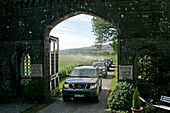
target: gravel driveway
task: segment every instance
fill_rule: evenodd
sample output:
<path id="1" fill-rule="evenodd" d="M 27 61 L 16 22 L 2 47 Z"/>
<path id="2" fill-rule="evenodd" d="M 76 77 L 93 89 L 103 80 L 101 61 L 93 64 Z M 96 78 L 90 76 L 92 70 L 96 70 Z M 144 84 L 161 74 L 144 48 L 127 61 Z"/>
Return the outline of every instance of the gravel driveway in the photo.
<path id="1" fill-rule="evenodd" d="M 107 111 L 108 106 L 107 105 L 107 100 L 108 96 L 111 83 L 113 72 L 113 68 L 109 68 L 112 70 L 108 72 L 108 74 L 107 78 L 103 78 L 102 85 L 102 92 L 101 92 L 99 97 L 100 101 L 97 103 L 95 103 L 86 99 L 86 100 L 81 99 L 77 100 L 72 100 L 68 102 L 64 102 L 62 99 L 62 97 L 56 99 L 56 101 L 52 104 L 51 104 L 47 107 L 38 112 L 39 113 L 107 113 L 110 111 Z"/>

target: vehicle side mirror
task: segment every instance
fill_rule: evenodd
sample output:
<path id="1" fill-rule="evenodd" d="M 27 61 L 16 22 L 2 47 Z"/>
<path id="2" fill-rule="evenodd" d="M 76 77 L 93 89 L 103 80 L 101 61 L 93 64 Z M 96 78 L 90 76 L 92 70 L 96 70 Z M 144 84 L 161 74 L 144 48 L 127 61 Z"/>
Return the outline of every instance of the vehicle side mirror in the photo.
<path id="1" fill-rule="evenodd" d="M 70 77 L 70 75 L 68 74 L 65 75 L 68 77 Z"/>

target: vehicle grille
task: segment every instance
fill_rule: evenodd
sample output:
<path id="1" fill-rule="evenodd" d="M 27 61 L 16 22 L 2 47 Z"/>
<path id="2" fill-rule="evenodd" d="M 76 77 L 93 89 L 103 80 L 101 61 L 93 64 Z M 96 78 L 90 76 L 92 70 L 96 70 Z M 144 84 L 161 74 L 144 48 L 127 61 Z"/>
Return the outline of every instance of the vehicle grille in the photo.
<path id="1" fill-rule="evenodd" d="M 72 89 L 89 89 L 90 88 L 90 84 L 69 84 L 69 87 Z"/>

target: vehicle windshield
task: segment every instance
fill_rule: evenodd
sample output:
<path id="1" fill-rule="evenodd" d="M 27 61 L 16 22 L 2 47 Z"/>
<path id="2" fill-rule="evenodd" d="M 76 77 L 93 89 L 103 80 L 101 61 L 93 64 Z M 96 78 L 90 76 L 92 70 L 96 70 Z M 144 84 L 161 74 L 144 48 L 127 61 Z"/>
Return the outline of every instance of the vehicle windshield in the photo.
<path id="1" fill-rule="evenodd" d="M 96 76 L 96 72 L 95 69 L 75 69 L 71 72 L 70 76 L 71 74 L 71 77 L 95 77 Z"/>
<path id="2" fill-rule="evenodd" d="M 105 67 L 104 63 L 97 63 L 93 65 L 100 67 Z"/>

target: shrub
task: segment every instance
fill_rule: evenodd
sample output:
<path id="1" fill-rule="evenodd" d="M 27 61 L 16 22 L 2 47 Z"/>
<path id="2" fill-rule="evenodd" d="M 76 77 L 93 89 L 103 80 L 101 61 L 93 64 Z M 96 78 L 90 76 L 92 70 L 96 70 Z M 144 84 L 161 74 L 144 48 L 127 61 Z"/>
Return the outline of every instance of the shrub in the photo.
<path id="1" fill-rule="evenodd" d="M 114 90 L 112 90 L 110 94 L 108 99 L 108 103 L 109 107 L 113 110 L 130 110 L 130 109 L 132 105 L 132 97 L 134 90 L 134 85 L 132 83 L 126 82 L 119 82 L 116 86 Z"/>
<path id="2" fill-rule="evenodd" d="M 36 80 L 31 80 L 28 84 L 24 86 L 23 94 L 23 98 L 24 102 L 33 103 L 44 103 L 45 99 L 45 94 L 43 85 L 40 81 Z"/>
<path id="3" fill-rule="evenodd" d="M 141 103 L 139 98 L 140 96 L 139 92 L 137 88 L 137 86 L 133 94 L 133 96 L 132 105 L 134 109 L 140 109 Z"/>
<path id="4" fill-rule="evenodd" d="M 14 99 L 14 95 L 11 91 L 0 88 L 0 103 L 9 103 L 13 101 Z"/>
<path id="5" fill-rule="evenodd" d="M 60 79 L 61 81 L 61 79 L 66 77 L 66 74 L 68 74 L 78 65 L 71 65 L 65 68 L 60 69 L 59 75 Z"/>

